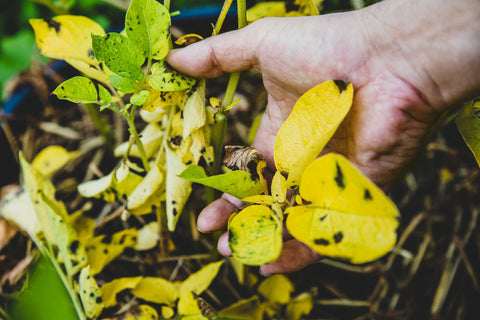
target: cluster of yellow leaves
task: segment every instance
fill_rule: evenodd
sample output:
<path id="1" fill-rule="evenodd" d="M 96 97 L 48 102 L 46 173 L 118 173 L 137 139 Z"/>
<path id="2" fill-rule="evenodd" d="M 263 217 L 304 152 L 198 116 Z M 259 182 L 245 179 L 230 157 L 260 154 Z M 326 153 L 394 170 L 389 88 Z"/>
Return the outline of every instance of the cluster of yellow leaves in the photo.
<path id="1" fill-rule="evenodd" d="M 353 100 L 353 86 L 342 81 L 327 81 L 311 89 L 298 99 L 289 117 L 281 127 L 275 141 L 274 154 L 277 171 L 272 180 L 270 195 L 255 195 L 243 199 L 249 206 L 232 215 L 229 220 L 229 245 L 234 257 L 246 264 L 259 265 L 273 261 L 280 255 L 282 244 L 283 214 L 287 214 L 286 227 L 293 237 L 307 244 L 321 255 L 345 259 L 353 263 L 365 263 L 383 256 L 394 246 L 396 239 L 396 229 L 398 225 L 398 210 L 391 200 L 372 182 L 362 174 L 343 156 L 331 153 L 319 158 L 315 159 L 333 135 L 348 112 Z M 287 189 L 294 190 L 293 200 L 287 203 Z"/>
<path id="2" fill-rule="evenodd" d="M 322 4 L 323 0 L 296 0 L 291 3 L 291 1 L 270 1 L 260 2 L 247 10 L 247 21 L 252 22 L 265 17 L 286 17 L 301 16 L 318 15 Z"/>

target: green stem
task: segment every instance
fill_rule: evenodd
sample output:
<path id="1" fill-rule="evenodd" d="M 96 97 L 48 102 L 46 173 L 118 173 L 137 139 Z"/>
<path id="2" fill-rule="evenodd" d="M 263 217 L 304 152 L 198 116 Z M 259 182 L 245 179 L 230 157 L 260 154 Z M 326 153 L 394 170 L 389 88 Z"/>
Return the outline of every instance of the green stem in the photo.
<path id="1" fill-rule="evenodd" d="M 130 116 L 126 117 L 129 128 L 130 133 L 134 138 L 136 144 L 139 151 L 144 168 L 147 172 L 150 171 L 150 168 L 147 155 L 146 154 L 143 144 L 141 141 L 135 126 L 134 120 L 136 112 L 137 106 L 133 105 L 131 109 L 131 110 Z"/>
<path id="2" fill-rule="evenodd" d="M 225 93 L 219 112 L 222 113 L 224 112 L 224 108 L 230 105 L 233 101 L 234 97 L 239 81 L 241 73 L 242 72 L 237 72 L 230 74 L 229 79 Z"/>
<path id="3" fill-rule="evenodd" d="M 168 10 L 170 10 L 170 0 L 164 0 L 164 7 Z"/>
<path id="4" fill-rule="evenodd" d="M 214 28 L 213 35 L 215 35 L 219 34 L 225 20 L 228 12 L 230 8 L 233 1 L 234 0 L 225 0 L 221 11 Z"/>
<path id="5" fill-rule="evenodd" d="M 246 7 L 246 0 L 237 0 L 237 7 L 238 25 L 238 29 L 242 28 L 246 26 L 247 26 Z"/>

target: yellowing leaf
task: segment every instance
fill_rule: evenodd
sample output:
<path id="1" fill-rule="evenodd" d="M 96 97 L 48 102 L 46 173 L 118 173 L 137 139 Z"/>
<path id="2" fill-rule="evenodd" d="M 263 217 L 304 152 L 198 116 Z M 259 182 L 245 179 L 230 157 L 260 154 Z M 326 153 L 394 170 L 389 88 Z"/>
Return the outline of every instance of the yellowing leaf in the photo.
<path id="1" fill-rule="evenodd" d="M 186 280 L 182 282 L 179 288 L 180 297 L 189 292 L 193 292 L 199 295 L 208 288 L 210 284 L 216 276 L 218 272 L 224 261 L 220 259 L 220 261 L 210 263 L 198 271 L 190 275 Z"/>
<path id="2" fill-rule="evenodd" d="M 142 142 L 146 153 L 149 158 L 156 152 L 161 144 L 164 133 L 164 131 L 158 124 L 154 123 L 149 123 L 140 133 L 140 139 Z M 119 157 L 123 156 L 127 153 L 129 143 L 125 142 L 116 147 L 114 151 L 114 156 Z M 129 156 L 141 158 L 140 153 L 136 144 L 134 143 L 130 150 Z"/>
<path id="3" fill-rule="evenodd" d="M 93 276 L 90 272 L 90 266 L 82 269 L 80 273 L 79 281 L 78 283 L 80 296 L 85 313 L 88 318 L 94 319 L 99 316 L 102 311 L 104 307 L 100 288 L 99 287 Z"/>
<path id="4" fill-rule="evenodd" d="M 33 203 L 27 190 L 19 186 L 16 189 L 9 192 L 0 200 L 0 216 L 27 233 L 33 239 L 41 230 L 41 228 Z"/>
<path id="5" fill-rule="evenodd" d="M 159 225 L 157 221 L 152 222 L 147 224 L 138 231 L 137 242 L 135 248 L 138 251 L 149 250 L 155 247 L 160 239 L 160 234 Z"/>
<path id="6" fill-rule="evenodd" d="M 285 275 L 277 274 L 267 278 L 259 284 L 258 291 L 259 293 L 270 302 L 274 304 L 287 304 L 290 300 L 290 296 L 294 289 L 293 285 L 289 279 Z"/>
<path id="7" fill-rule="evenodd" d="M 300 194 L 304 200 L 311 202 L 311 205 L 291 207 L 287 211 L 288 215 L 286 225 L 292 236 L 310 246 L 321 255 L 346 259 L 353 263 L 367 263 L 384 255 L 395 245 L 399 213 L 393 202 L 373 183 L 369 180 L 345 158 L 337 154 L 328 154 L 311 163 L 304 172 L 300 188 Z"/>
<path id="8" fill-rule="evenodd" d="M 142 106 L 142 109 L 148 111 L 153 111 L 160 107 L 181 106 L 183 105 L 187 97 L 186 91 L 171 91 L 169 92 L 156 90 L 151 87 L 147 85 L 143 88 L 150 91 L 150 95 L 147 100 Z"/>
<path id="9" fill-rule="evenodd" d="M 187 45 L 203 40 L 203 37 L 197 34 L 189 33 L 191 34 L 186 34 L 182 36 L 175 41 L 175 44 L 180 45 Z"/>
<path id="10" fill-rule="evenodd" d="M 222 310 L 218 313 L 219 318 L 223 319 L 240 320 L 263 320 L 263 309 L 260 304 L 259 298 L 256 295 L 248 299 L 241 300 L 226 308 Z"/>
<path id="11" fill-rule="evenodd" d="M 165 304 L 169 306 L 174 306 L 178 295 L 177 287 L 172 283 L 163 278 L 155 277 L 144 277 L 140 282 L 132 291 L 135 296 L 144 300 L 160 304 Z"/>
<path id="12" fill-rule="evenodd" d="M 160 202 L 165 198 L 164 191 L 165 187 L 164 174 L 159 170 L 157 166 L 152 166 L 151 170 L 147 174 L 144 178 L 130 194 L 127 199 L 127 209 L 133 214 L 138 215 L 150 213 L 152 210 L 152 206 L 160 207 Z"/>
<path id="13" fill-rule="evenodd" d="M 261 2 L 255 5 L 247 10 L 247 21 L 252 22 L 265 17 L 281 17 L 286 14 L 285 1 L 269 1 L 267 2 Z"/>
<path id="14" fill-rule="evenodd" d="M 269 206 L 273 205 L 273 204 L 275 201 L 274 197 L 273 197 L 270 195 L 254 195 L 242 199 L 242 201 L 247 203 L 254 204 L 259 204 Z"/>
<path id="15" fill-rule="evenodd" d="M 117 304 L 116 298 L 116 294 L 126 289 L 132 289 L 136 287 L 143 278 L 139 276 L 137 277 L 133 277 L 117 278 L 110 282 L 105 284 L 101 287 L 101 291 L 104 305 L 105 309 L 111 307 Z"/>
<path id="16" fill-rule="evenodd" d="M 205 80 L 201 80 L 193 91 L 189 93 L 189 95 L 183 107 L 183 114 L 184 118 L 183 125 L 183 137 L 187 137 L 194 131 L 201 128 L 206 125 L 206 121 L 205 90 Z"/>
<path id="17" fill-rule="evenodd" d="M 105 83 L 109 82 L 107 75 L 102 72 L 97 70 L 94 66 L 99 63 L 90 55 L 92 51 L 92 45 L 91 34 L 100 35 L 105 34 L 103 28 L 91 19 L 82 16 L 62 15 L 49 20 L 41 19 L 30 19 L 30 23 L 34 30 L 38 47 L 43 55 L 55 59 L 64 60 L 88 76 Z"/>
<path id="18" fill-rule="evenodd" d="M 191 182 L 178 176 L 186 169 L 186 166 L 178 155 L 174 151 L 167 147 L 166 150 L 166 165 L 167 169 L 166 188 L 166 200 L 167 222 L 167 227 L 169 231 L 174 231 L 180 214 L 191 192 Z"/>
<path id="19" fill-rule="evenodd" d="M 139 307 L 141 312 L 140 316 L 136 319 L 139 320 L 157 320 L 158 318 L 158 314 L 156 310 L 152 307 L 148 305 L 140 305 Z"/>
<path id="20" fill-rule="evenodd" d="M 292 320 L 298 320 L 302 318 L 302 316 L 307 315 L 310 313 L 313 307 L 313 296 L 309 293 L 302 293 L 295 297 L 288 303 L 286 313 L 287 319 Z"/>
<path id="21" fill-rule="evenodd" d="M 91 79 L 84 77 L 80 76 L 76 76 L 65 81 L 58 86 L 53 92 L 59 99 L 68 100 L 72 102 L 79 103 L 86 103 L 107 104 L 111 102 L 111 94 L 106 88 L 101 85 L 95 85 Z"/>
<path id="22" fill-rule="evenodd" d="M 86 245 L 88 260 L 90 264 L 90 274 L 95 275 L 102 271 L 104 267 L 108 264 L 124 251 L 125 248 L 130 247 L 134 247 L 136 243 L 137 231 L 135 228 L 124 230 L 116 233 L 111 236 L 101 235 L 90 239 Z"/>
<path id="23" fill-rule="evenodd" d="M 274 154 L 275 164 L 278 171 L 288 173 L 287 186 L 293 189 L 299 185 L 301 176 L 307 165 L 314 160 L 333 135 L 351 107 L 353 96 L 353 86 L 342 81 L 327 81 L 309 90 L 297 100 L 291 113 L 280 129 L 275 141 Z"/>
<path id="24" fill-rule="evenodd" d="M 272 180 L 271 191 L 271 193 L 273 197 L 277 203 L 282 203 L 286 201 L 287 186 L 285 177 L 283 177 L 279 171 L 276 171 L 276 172 Z"/>
<path id="25" fill-rule="evenodd" d="M 164 319 L 170 319 L 175 315 L 175 311 L 171 307 L 167 306 L 161 306 L 161 314 Z"/>
<path id="26" fill-rule="evenodd" d="M 232 214 L 228 221 L 229 244 L 233 257 L 245 264 L 250 265 L 260 265 L 274 261 L 280 254 L 283 242 L 282 235 L 282 222 L 273 210 L 266 206 L 260 205 L 251 205 L 237 213 Z"/>
<path id="27" fill-rule="evenodd" d="M 64 148 L 60 146 L 53 145 L 45 148 L 40 151 L 35 157 L 31 164 L 33 168 L 40 172 L 44 177 L 49 177 L 59 169 L 61 168 L 72 159 L 76 156 L 76 152 L 69 152 Z"/>
<path id="28" fill-rule="evenodd" d="M 183 295 L 181 295 L 178 303 L 177 310 L 178 308 L 178 313 L 183 316 L 182 318 L 184 319 L 188 317 L 189 320 L 191 316 L 196 316 L 195 319 L 203 319 L 207 320 L 207 318 L 203 317 L 196 298 L 195 297 L 193 292 L 187 292 Z"/>
<path id="29" fill-rule="evenodd" d="M 476 160 L 478 165 L 480 166 L 480 98 L 477 98 L 465 104 L 455 120 L 456 125 L 468 147 L 469 147 L 473 154 Z"/>

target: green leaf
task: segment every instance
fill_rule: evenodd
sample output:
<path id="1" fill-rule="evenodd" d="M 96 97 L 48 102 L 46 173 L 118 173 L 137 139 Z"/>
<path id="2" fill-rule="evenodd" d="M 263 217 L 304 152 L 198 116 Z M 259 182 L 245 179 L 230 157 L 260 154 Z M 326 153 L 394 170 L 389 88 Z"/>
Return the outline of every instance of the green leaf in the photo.
<path id="1" fill-rule="evenodd" d="M 103 60 L 108 68 L 113 72 L 122 77 L 134 80 L 141 80 L 143 76 L 143 72 L 141 68 L 145 60 L 145 56 L 133 45 L 129 38 L 117 33 L 108 33 L 106 36 L 92 35 L 92 46 L 96 58 L 101 61 Z"/>
<path id="2" fill-rule="evenodd" d="M 191 88 L 195 84 L 195 80 L 175 71 L 159 74 L 153 74 L 148 77 L 148 80 L 151 87 L 160 91 L 182 91 Z"/>
<path id="3" fill-rule="evenodd" d="M 130 38 L 136 47 L 141 51 L 143 55 L 157 60 L 161 60 L 165 58 L 170 48 L 170 35 L 169 28 L 171 23 L 169 11 L 161 4 L 154 0 L 132 0 L 126 14 L 125 27 L 128 38 Z"/>
<path id="4" fill-rule="evenodd" d="M 111 102 L 111 96 L 108 90 L 102 86 L 98 85 L 98 92 L 96 86 L 91 79 L 84 77 L 80 76 L 76 76 L 65 81 L 58 86 L 53 92 L 59 99 L 68 100 L 75 103 L 88 103 L 107 104 Z"/>
<path id="5" fill-rule="evenodd" d="M 115 88 L 121 92 L 126 93 L 132 93 L 135 91 L 137 86 L 137 82 L 134 80 L 126 78 L 116 75 L 110 75 L 109 78 L 112 84 Z"/>
<path id="6" fill-rule="evenodd" d="M 102 311 L 104 307 L 103 300 L 101 295 L 101 291 L 94 277 L 90 273 L 90 265 L 81 271 L 78 284 L 80 297 L 86 314 L 88 318 L 96 318 Z"/>
<path id="7" fill-rule="evenodd" d="M 143 90 L 138 93 L 131 96 L 130 101 L 130 103 L 137 106 L 141 106 L 145 103 L 148 98 L 150 94 L 150 91 L 146 90 Z"/>
<path id="8" fill-rule="evenodd" d="M 196 183 L 202 184 L 232 195 L 240 199 L 259 194 L 264 190 L 260 179 L 253 180 L 250 173 L 241 170 L 231 171 L 223 174 L 212 176 L 207 176 L 204 169 L 200 166 L 190 165 L 178 176 L 180 177 Z"/>
<path id="9" fill-rule="evenodd" d="M 480 99 L 478 96 L 477 98 L 465 104 L 460 113 L 457 117 L 455 121 L 456 125 L 462 136 L 464 140 L 472 152 L 476 160 L 478 165 L 480 166 Z"/>

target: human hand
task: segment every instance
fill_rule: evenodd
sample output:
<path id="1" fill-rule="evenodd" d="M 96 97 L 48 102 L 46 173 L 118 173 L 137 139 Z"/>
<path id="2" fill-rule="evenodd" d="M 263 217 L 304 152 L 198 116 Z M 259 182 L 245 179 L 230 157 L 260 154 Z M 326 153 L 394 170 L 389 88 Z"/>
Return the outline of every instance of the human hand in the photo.
<path id="1" fill-rule="evenodd" d="M 343 80 L 354 83 L 355 95 L 351 110 L 327 146 L 325 152 L 335 151 L 348 157 L 360 170 L 381 187 L 386 188 L 407 168 L 421 149 L 435 121 L 441 113 L 456 102 L 467 97 L 479 89 L 480 80 L 465 65 L 449 66 L 438 56 L 443 50 L 450 52 L 449 43 L 460 37 L 478 37 L 478 28 L 474 28 L 473 35 L 454 23 L 448 34 L 444 35 L 445 26 L 437 24 L 453 10 L 447 6 L 461 7 L 467 10 L 458 13 L 463 20 L 475 19 L 476 15 L 471 12 L 472 0 L 464 0 L 456 6 L 449 4 L 436 11 L 434 0 L 424 0 L 419 5 L 412 1 L 387 1 L 359 11 L 313 17 L 262 19 L 241 30 L 219 35 L 170 53 L 167 60 L 177 70 L 196 77 L 215 77 L 227 72 L 241 71 L 252 67 L 262 74 L 264 85 L 268 93 L 268 104 L 253 145 L 266 158 L 270 168 L 274 168 L 273 157 L 274 140 L 280 127 L 288 116 L 295 102 L 306 90 L 328 79 Z M 261 273 L 268 274 L 295 271 L 321 258 L 307 246 L 293 239 L 287 239 L 279 259 L 261 267 Z M 206 232 L 225 229 L 230 214 L 242 205 L 241 201 L 228 195 L 224 195 L 203 210 L 198 219 L 198 228 Z M 218 249 L 223 255 L 229 255 L 227 233 L 219 238 Z M 460 75 L 472 78 L 468 85 L 460 86 L 454 81 Z M 429 35 L 419 34 L 420 26 L 430 21 L 431 28 Z M 469 62 L 475 61 L 473 54 L 460 50 L 457 54 Z M 416 20 L 405 20 L 411 12 L 416 5 Z M 430 39 L 437 45 L 432 52 Z M 477 39 L 476 48 L 480 47 Z"/>

